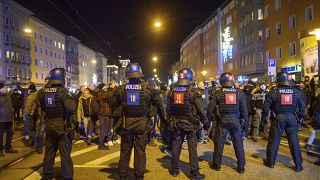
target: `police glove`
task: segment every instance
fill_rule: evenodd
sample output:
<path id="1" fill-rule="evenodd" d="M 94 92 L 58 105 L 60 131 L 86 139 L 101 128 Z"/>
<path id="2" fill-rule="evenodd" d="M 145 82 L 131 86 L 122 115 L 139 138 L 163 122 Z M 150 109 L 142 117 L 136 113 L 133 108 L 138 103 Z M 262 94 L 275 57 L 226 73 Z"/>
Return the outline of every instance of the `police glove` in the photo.
<path id="1" fill-rule="evenodd" d="M 203 123 L 203 127 L 205 130 L 209 130 L 211 128 L 212 124 L 212 122 L 210 121 L 206 121 L 208 122 Z"/>

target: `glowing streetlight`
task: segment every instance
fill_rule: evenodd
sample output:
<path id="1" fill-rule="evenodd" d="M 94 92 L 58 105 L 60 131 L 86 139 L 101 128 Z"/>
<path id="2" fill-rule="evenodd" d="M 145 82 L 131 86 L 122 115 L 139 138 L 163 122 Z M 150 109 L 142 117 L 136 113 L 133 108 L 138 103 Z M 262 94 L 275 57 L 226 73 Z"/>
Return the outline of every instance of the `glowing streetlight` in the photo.
<path id="1" fill-rule="evenodd" d="M 159 76 L 155 75 L 153 76 L 157 78 Z"/>
<path id="2" fill-rule="evenodd" d="M 31 33 L 32 31 L 32 29 L 27 27 L 25 29 L 24 27 L 24 32 L 27 33 Z"/>
<path id="3" fill-rule="evenodd" d="M 97 63 L 95 59 L 91 60 L 92 65 L 93 64 L 96 64 Z"/>
<path id="4" fill-rule="evenodd" d="M 118 74 L 118 71 L 116 69 L 115 74 Z"/>
<path id="5" fill-rule="evenodd" d="M 156 28 L 162 27 L 160 26 L 162 25 L 161 22 L 157 21 L 159 22 L 155 22 L 154 25 Z"/>
<path id="6" fill-rule="evenodd" d="M 155 62 L 159 59 L 156 57 L 157 56 L 153 57 L 153 61 L 155 61 Z"/>
<path id="7" fill-rule="evenodd" d="M 316 36 L 316 40 L 319 41 L 320 41 L 320 27 L 319 29 L 315 29 L 311 32 L 308 33 L 311 35 L 315 35 Z"/>
<path id="8" fill-rule="evenodd" d="M 207 73 L 207 70 L 206 72 L 205 70 L 201 72 L 204 77 Z"/>
<path id="9" fill-rule="evenodd" d="M 157 72 L 157 69 L 153 69 L 153 72 Z"/>

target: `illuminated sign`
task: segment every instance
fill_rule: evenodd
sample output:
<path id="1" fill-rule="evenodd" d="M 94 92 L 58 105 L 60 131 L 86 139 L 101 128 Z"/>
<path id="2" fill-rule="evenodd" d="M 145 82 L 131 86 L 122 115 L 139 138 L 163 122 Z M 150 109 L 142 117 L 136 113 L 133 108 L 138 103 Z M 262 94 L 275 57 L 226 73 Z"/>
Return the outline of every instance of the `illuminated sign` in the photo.
<path id="1" fill-rule="evenodd" d="M 290 73 L 295 72 L 301 72 L 301 65 L 294 65 L 296 66 L 292 66 L 281 68 L 281 72 L 286 72 Z"/>
<path id="2" fill-rule="evenodd" d="M 233 39 L 230 35 L 230 27 L 226 27 L 224 30 L 224 33 L 222 33 L 222 55 L 224 62 L 227 61 L 227 60 L 232 58 L 232 45 L 230 44 L 233 40 Z"/>

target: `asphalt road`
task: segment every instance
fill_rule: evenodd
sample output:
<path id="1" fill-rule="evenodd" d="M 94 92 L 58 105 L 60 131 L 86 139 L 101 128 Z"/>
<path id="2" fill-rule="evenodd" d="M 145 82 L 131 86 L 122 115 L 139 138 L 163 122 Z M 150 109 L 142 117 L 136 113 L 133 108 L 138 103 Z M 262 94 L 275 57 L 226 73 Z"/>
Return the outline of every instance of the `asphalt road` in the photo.
<path id="1" fill-rule="evenodd" d="M 236 166 L 236 160 L 232 146 L 225 146 L 223 163 L 220 173 L 209 168 L 209 163 L 212 158 L 213 145 L 211 141 L 207 145 L 199 144 L 198 149 L 198 153 L 200 161 L 201 173 L 205 174 L 207 179 L 230 179 L 234 178 L 241 179 L 309 179 L 319 179 L 320 175 L 320 167 L 312 164 L 320 154 L 320 148 L 319 135 L 312 152 L 307 153 L 304 148 L 304 140 L 307 136 L 308 131 L 305 130 L 300 133 L 300 144 L 303 151 L 304 171 L 300 173 L 296 173 L 291 167 L 294 165 L 291 157 L 286 137 L 282 140 L 277 161 L 276 167 L 272 169 L 265 167 L 262 163 L 266 155 L 266 141 L 262 139 L 256 144 L 249 139 L 245 140 L 246 170 L 245 174 L 241 175 L 235 170 Z M 97 150 L 96 138 L 95 143 L 89 146 L 82 140 L 74 141 L 73 149 L 71 154 L 74 165 L 74 179 L 76 180 L 117 179 L 117 165 L 120 154 L 120 145 L 116 144 L 105 151 Z M 6 157 L 0 159 L 0 178 L 8 180 L 25 179 L 30 180 L 41 179 L 43 155 L 36 154 L 34 149 L 25 146 L 23 138 L 21 138 L 21 131 L 17 131 L 15 135 L 13 144 L 15 148 L 19 150 L 19 154 L 7 154 Z M 147 146 L 147 166 L 145 179 L 155 179 L 159 180 L 178 179 L 188 179 L 189 173 L 187 144 L 184 144 L 180 160 L 181 160 L 180 167 L 182 173 L 174 179 L 168 172 L 170 165 L 170 157 L 160 151 L 161 143 L 157 142 L 157 147 Z M 55 167 L 55 177 L 61 180 L 60 161 L 59 155 L 57 155 Z M 132 169 L 129 174 L 132 179 L 134 177 Z M 133 160 L 129 164 L 133 167 Z"/>

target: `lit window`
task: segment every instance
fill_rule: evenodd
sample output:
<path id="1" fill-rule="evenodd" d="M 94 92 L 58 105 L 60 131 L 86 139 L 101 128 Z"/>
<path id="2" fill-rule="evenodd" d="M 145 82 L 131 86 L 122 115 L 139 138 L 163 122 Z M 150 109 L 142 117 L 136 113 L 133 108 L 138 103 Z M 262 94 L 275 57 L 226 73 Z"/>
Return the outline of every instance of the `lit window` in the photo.
<path id="1" fill-rule="evenodd" d="M 13 51 L 11 51 L 11 59 L 14 60 L 15 60 L 15 52 Z"/>
<path id="2" fill-rule="evenodd" d="M 228 25 L 232 23 L 232 15 L 229 15 L 226 20 L 226 24 Z"/>
<path id="3" fill-rule="evenodd" d="M 66 49 L 65 48 L 65 46 L 62 42 L 62 50 Z"/>
<path id="4" fill-rule="evenodd" d="M 10 51 L 6 51 L 6 58 L 9 59 L 10 59 Z"/>
<path id="5" fill-rule="evenodd" d="M 54 41 L 54 46 L 57 47 L 57 43 L 58 42 Z"/>
<path id="6" fill-rule="evenodd" d="M 275 9 L 276 11 L 280 9 L 281 7 L 281 0 L 275 0 Z"/>
<path id="7" fill-rule="evenodd" d="M 292 56 L 296 55 L 296 44 L 297 43 L 293 42 L 291 43 L 290 44 L 290 56 Z"/>
<path id="8" fill-rule="evenodd" d="M 263 31 L 261 30 L 259 30 L 258 35 L 258 36 L 260 43 L 263 39 Z"/>
<path id="9" fill-rule="evenodd" d="M 311 5 L 305 8 L 305 20 L 308 21 L 312 21 L 313 19 L 313 5 Z"/>
<path id="10" fill-rule="evenodd" d="M 282 56 L 281 47 L 277 47 L 276 50 L 276 58 L 278 59 L 282 58 Z"/>
<path id="11" fill-rule="evenodd" d="M 58 47 L 60 50 L 61 46 L 61 43 L 59 41 L 58 43 Z"/>
<path id="12" fill-rule="evenodd" d="M 266 29 L 266 39 L 270 39 L 270 27 L 269 27 L 267 28 Z"/>
<path id="13" fill-rule="evenodd" d="M 263 14 L 262 9 L 258 9 L 258 20 L 262 20 L 263 18 Z"/>

